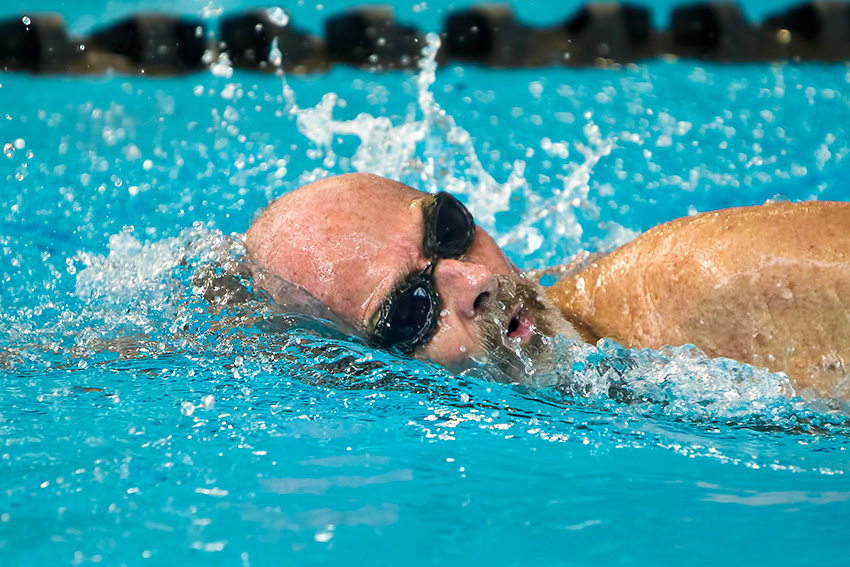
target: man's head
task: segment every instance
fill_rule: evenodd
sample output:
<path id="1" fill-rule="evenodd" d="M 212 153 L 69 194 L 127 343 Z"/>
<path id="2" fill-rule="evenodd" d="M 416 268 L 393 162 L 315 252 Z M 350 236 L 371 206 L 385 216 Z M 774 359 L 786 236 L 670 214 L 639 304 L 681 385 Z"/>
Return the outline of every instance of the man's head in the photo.
<path id="1" fill-rule="evenodd" d="M 486 232 L 475 228 L 462 205 L 450 197 L 437 199 L 398 182 L 369 174 L 350 174 L 317 181 L 280 197 L 258 217 L 246 234 L 245 246 L 251 258 L 266 270 L 307 290 L 324 304 L 372 338 L 383 338 L 388 330 L 387 312 L 413 326 L 417 317 L 427 317 L 428 300 L 438 299 L 430 312 L 436 320 L 436 329 L 428 328 L 409 345 L 415 356 L 432 360 L 451 369 L 463 368 L 471 358 L 491 360 L 513 377 L 523 357 L 538 358 L 546 348 L 544 337 L 559 334 L 576 335 L 572 329 L 546 301 L 538 287 L 527 281 Z M 448 239 L 448 252 L 427 243 L 427 236 Z M 401 303 L 418 301 L 410 316 L 398 315 Z M 462 233 L 467 223 L 469 219 L 469 234 Z"/>

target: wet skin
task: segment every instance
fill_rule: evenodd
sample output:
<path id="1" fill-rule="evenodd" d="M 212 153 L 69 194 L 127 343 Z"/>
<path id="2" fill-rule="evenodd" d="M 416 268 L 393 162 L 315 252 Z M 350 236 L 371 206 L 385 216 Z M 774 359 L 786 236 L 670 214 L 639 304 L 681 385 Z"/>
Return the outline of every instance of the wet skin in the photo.
<path id="1" fill-rule="evenodd" d="M 270 205 L 246 232 L 245 244 L 250 257 L 266 270 L 305 289 L 339 315 L 367 333 L 373 326 L 383 300 L 410 275 L 421 271 L 430 261 L 423 254 L 423 206 L 427 201 L 427 195 L 400 183 L 369 174 L 351 174 L 318 181 L 285 195 Z M 537 344 L 541 333 L 574 333 L 553 308 L 540 305 L 543 291 L 531 285 L 484 230 L 478 228 L 471 246 L 459 259 L 440 259 L 433 274 L 442 309 L 436 331 L 430 341 L 414 354 L 454 370 L 467 366 L 472 358 L 490 355 L 509 365 L 503 359 L 513 343 L 520 347 Z M 520 287 L 524 293 L 513 291 Z"/>
<path id="2" fill-rule="evenodd" d="M 811 388 L 819 394 L 850 399 L 850 258 L 850 203 L 819 202 L 735 208 L 681 219 L 660 225 L 543 292 L 531 285 L 480 227 L 469 249 L 461 258 L 439 260 L 434 276 L 442 310 L 434 337 L 414 354 L 454 370 L 464 369 L 473 359 L 494 361 L 512 380 L 523 380 L 517 355 L 539 361 L 548 356 L 541 337 L 562 334 L 592 342 L 606 336 L 629 347 L 648 348 L 694 344 L 711 356 L 722 356 L 788 374 L 799 388 Z M 321 180 L 284 195 L 261 214 L 247 232 L 245 242 L 249 255 L 264 269 L 307 290 L 337 314 L 368 334 L 384 299 L 408 277 L 429 264 L 422 251 L 424 194 L 397 182 L 367 174 L 352 174 Z"/>
<path id="3" fill-rule="evenodd" d="M 811 202 L 803 203 L 779 203 L 723 210 L 675 220 L 654 228 L 546 291 L 588 342 L 609 336 L 625 346 L 654 348 L 694 344 L 713 357 L 726 357 L 778 372 L 785 372 L 799 389 L 812 388 L 817 394 L 850 400 L 850 202 Z"/>

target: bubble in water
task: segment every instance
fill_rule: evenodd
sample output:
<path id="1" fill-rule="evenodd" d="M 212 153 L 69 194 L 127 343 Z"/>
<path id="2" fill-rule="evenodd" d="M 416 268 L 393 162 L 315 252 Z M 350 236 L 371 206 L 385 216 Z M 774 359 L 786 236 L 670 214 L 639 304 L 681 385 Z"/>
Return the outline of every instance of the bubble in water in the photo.
<path id="1" fill-rule="evenodd" d="M 23 16 L 21 21 L 24 25 L 29 26 L 31 23 L 31 19 L 27 16 Z"/>
<path id="2" fill-rule="evenodd" d="M 15 150 L 14 145 L 11 143 L 6 143 L 3 148 L 4 154 L 5 154 L 7 158 L 11 158 L 14 156 Z"/>
<path id="3" fill-rule="evenodd" d="M 202 400 L 202 404 L 203 408 L 207 410 L 211 409 L 214 405 L 215 399 L 213 395 L 206 395 Z"/>
<path id="4" fill-rule="evenodd" d="M 181 402 L 181 413 L 185 416 L 190 416 L 194 413 L 195 409 L 195 405 L 191 402 L 187 401 Z"/>

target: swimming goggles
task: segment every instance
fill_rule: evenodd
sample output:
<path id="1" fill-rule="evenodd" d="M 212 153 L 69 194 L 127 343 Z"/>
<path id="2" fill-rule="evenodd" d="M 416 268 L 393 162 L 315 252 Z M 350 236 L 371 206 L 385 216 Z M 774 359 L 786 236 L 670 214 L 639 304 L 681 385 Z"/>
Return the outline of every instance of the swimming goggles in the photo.
<path id="1" fill-rule="evenodd" d="M 441 192 L 434 195 L 423 208 L 424 219 L 423 256 L 431 260 L 424 269 L 411 275 L 406 281 L 387 296 L 380 306 L 378 320 L 372 331 L 372 341 L 381 347 L 394 347 L 406 354 L 412 354 L 415 350 L 429 341 L 436 328 L 440 307 L 439 296 L 435 288 L 434 275 L 439 259 L 455 259 L 466 253 L 474 239 L 475 224 L 472 215 L 462 203 L 449 193 Z"/>

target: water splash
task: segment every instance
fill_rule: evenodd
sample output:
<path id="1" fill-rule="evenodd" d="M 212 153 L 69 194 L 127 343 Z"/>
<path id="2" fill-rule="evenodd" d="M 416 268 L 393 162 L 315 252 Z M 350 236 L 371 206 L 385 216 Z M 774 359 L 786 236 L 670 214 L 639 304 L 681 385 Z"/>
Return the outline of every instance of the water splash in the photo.
<path id="1" fill-rule="evenodd" d="M 452 407 L 477 388 L 490 389 L 487 367 L 473 369 L 456 378 L 438 367 L 372 349 L 334 321 L 277 313 L 263 297 L 252 292 L 250 275 L 239 282 L 248 295 L 233 303 L 234 288 L 221 288 L 217 294 L 210 294 L 210 278 L 240 274 L 234 268 L 245 264 L 244 250 L 239 240 L 197 225 L 174 238 L 142 243 L 130 229 L 110 238 L 108 255 L 80 253 L 75 260 L 83 266 L 76 276 L 76 296 L 85 303 L 76 322 L 66 322 L 65 332 L 76 327 L 77 346 L 108 337 L 146 335 L 132 345 L 151 344 L 151 353 L 183 352 L 188 348 L 194 357 L 212 362 L 219 356 L 243 356 L 241 375 L 267 380 L 270 375 L 298 376 L 301 382 L 344 389 L 368 389 L 425 392 Z M 768 427 L 785 431 L 847 432 L 850 409 L 844 404 L 824 402 L 810 403 L 795 397 L 788 378 L 727 359 L 711 359 L 693 346 L 648 350 L 627 349 L 606 339 L 595 346 L 560 338 L 554 340 L 552 362 L 535 370 L 530 384 L 516 387 L 534 400 L 554 402 L 563 407 L 596 409 L 627 417 L 682 420 L 693 423 L 733 423 L 745 427 Z M 495 405 L 511 386 L 499 386 L 501 394 L 488 395 L 476 403 Z M 450 386 L 459 380 L 466 387 Z M 473 389 L 470 378 L 479 384 Z"/>
<path id="2" fill-rule="evenodd" d="M 356 151 L 348 164 L 352 171 L 377 173 L 431 192 L 442 190 L 466 196 L 466 203 L 480 225 L 495 235 L 498 243 L 510 253 L 522 257 L 534 255 L 548 238 L 560 242 L 552 251 L 538 255 L 536 263 L 558 262 L 579 251 L 583 230 L 576 211 L 593 207 L 588 198 L 590 176 L 597 161 L 609 155 L 617 137 L 603 137 L 588 111 L 585 115 L 584 142 L 576 142 L 574 146 L 582 161 L 565 164 L 566 172 L 561 176 L 561 187 L 546 188 L 530 184 L 525 177 L 526 162 L 517 159 L 510 165 L 507 179 L 499 183 L 483 164 L 476 149 L 476 141 L 435 99 L 433 91 L 437 70 L 436 56 L 440 46 L 439 35 L 429 34 L 419 62 L 419 71 L 413 78 L 417 100 L 402 122 L 396 124 L 388 116 L 375 116 L 364 112 L 349 120 L 335 119 L 334 113 L 340 103 L 336 93 L 327 93 L 315 107 L 302 108 L 298 106 L 294 92 L 284 80 L 283 89 L 288 113 L 296 119 L 298 130 L 314 144 L 313 157 L 321 162 L 321 167 L 302 175 L 298 183 L 303 184 L 328 175 L 341 164 L 334 149 L 334 140 L 341 136 L 358 139 Z M 508 225 L 498 222 L 497 217 L 514 209 L 519 204 L 524 212 L 518 222 L 512 215 Z M 606 245 L 621 243 L 633 237 L 634 233 L 612 226 L 610 230 L 620 238 Z"/>
<path id="3" fill-rule="evenodd" d="M 215 272 L 242 254 L 225 233 L 245 229 L 251 214 L 294 183 L 305 168 L 337 173 L 352 169 L 342 149 L 332 169 L 322 165 L 323 151 L 294 130 L 273 77 L 235 72 L 229 80 L 208 74 L 174 81 L 135 79 L 52 81 L 29 76 L 4 76 L 2 92 L 8 93 L 3 143 L 12 143 L 12 159 L 0 155 L 0 168 L 11 189 L 3 202 L 5 230 L 0 236 L 0 328 L 4 391 L 0 404 L 5 501 L 2 519 L 7 563 L 54 563 L 57 556 L 76 563 L 133 564 L 175 554 L 239 564 L 269 564 L 291 549 L 303 562 L 328 563 L 378 546 L 403 558 L 408 550 L 392 536 L 445 525 L 446 513 L 464 520 L 432 542 L 441 560 L 456 560 L 457 541 L 470 541 L 469 525 L 510 533 L 490 554 L 503 557 L 531 539 L 590 538 L 590 555 L 621 558 L 662 532 L 706 534 L 736 514 L 757 528 L 735 535 L 793 534 L 798 518 L 846 517 L 849 430 L 846 407 L 779 396 L 783 379 L 711 361 L 681 350 L 646 352 L 578 345 L 559 375 L 537 387 L 497 384 L 481 376 L 452 376 L 435 366 L 377 351 L 351 338 L 317 331 L 255 305 L 270 325 L 221 326 L 233 313 L 206 296 L 211 286 L 195 284 L 205 264 Z M 550 170 L 526 154 L 520 180 L 555 207 L 537 223 L 553 221 L 567 179 L 586 158 L 568 138 L 596 149 L 582 129 L 591 120 L 614 148 L 589 166 L 590 190 L 581 206 L 563 205 L 577 215 L 586 247 L 595 247 L 594 207 L 637 229 L 684 213 L 688 206 L 703 210 L 783 193 L 798 201 L 827 184 L 838 199 L 846 177 L 839 173 L 847 95 L 809 108 L 799 84 L 836 88 L 847 70 L 791 65 L 781 70 L 789 85 L 781 105 L 753 66 L 743 74 L 752 86 L 731 103 L 724 88 L 691 90 L 680 80 L 695 64 L 654 62 L 613 73 L 549 69 L 545 96 L 555 80 L 577 85 L 574 100 L 555 101 L 564 118 L 515 132 L 518 145 L 554 162 Z M 434 126 L 411 159 L 448 155 L 452 182 L 475 188 L 462 159 Z M 356 71 L 335 68 L 327 77 L 291 80 L 301 103 L 320 90 L 358 97 L 336 79 L 360 80 Z M 501 184 L 515 168 L 504 144 L 489 152 L 486 132 L 471 141 L 486 170 Z M 818 564 L 841 563 L 831 542 L 842 541 L 842 522 L 826 521 L 813 546 L 797 546 Z M 428 89 L 469 133 L 479 125 L 466 109 L 444 101 L 462 89 L 439 76 Z M 593 95 L 638 72 L 656 86 L 658 97 L 618 89 L 606 107 L 593 103 Z M 765 166 L 754 163 L 753 122 L 725 112 L 775 113 L 762 130 Z M 524 210 L 526 189 L 512 189 L 513 219 L 494 213 L 497 237 L 508 233 Z M 416 121 L 422 118 L 416 93 L 386 87 L 399 77 L 387 74 L 373 91 L 411 98 Z M 667 131 L 660 109 L 694 122 L 686 137 Z M 740 67 L 702 65 L 721 83 L 741 83 Z M 690 538 L 693 558 L 715 543 L 710 536 Z M 717 114 L 738 132 L 702 129 Z M 36 153 L 23 182 L 16 177 L 29 149 Z M 529 242 L 518 239 L 511 245 L 521 266 L 533 261 L 519 254 Z M 511 98 L 522 90 L 502 80 L 496 90 Z M 531 136 L 555 140 L 545 156 Z M 776 558 L 806 539 L 805 533 L 772 554 Z M 644 146 L 623 143 L 630 132 L 644 136 Z M 700 185 L 675 173 L 697 170 Z M 157 89 L 175 99 L 155 105 Z M 479 80 L 489 71 L 475 68 L 466 74 Z M 362 106 L 384 116 L 383 103 Z M 807 166 L 808 177 L 794 177 L 796 166 Z M 441 182 L 442 164 L 434 160 L 434 176 Z M 308 491 L 317 486 L 329 488 L 324 497 Z M 205 227 L 180 231 L 199 218 Z M 363 486 L 368 479 L 396 484 Z"/>
<path id="4" fill-rule="evenodd" d="M 465 197 L 479 224 L 496 235 L 498 244 L 524 258 L 534 255 L 548 238 L 561 242 L 547 253 L 538 255 L 537 261 L 544 265 L 563 261 L 569 252 L 576 253 L 584 235 L 579 216 L 596 208 L 588 191 L 595 166 L 617 146 L 618 135 L 604 135 L 589 111 L 582 115 L 584 140 L 572 143 L 573 150 L 548 143 L 548 155 L 565 159 L 578 157 L 560 177 L 561 185 L 547 192 L 531 185 L 525 177 L 525 161 L 513 161 L 506 181 L 498 182 L 479 160 L 475 140 L 435 99 L 433 89 L 437 74 L 436 56 L 441 44 L 438 36 L 430 34 L 419 62 L 419 71 L 413 78 L 416 101 L 402 121 L 363 112 L 351 119 L 337 119 L 334 114 L 341 105 L 337 93 L 325 93 L 318 105 L 301 108 L 295 91 L 283 77 L 282 92 L 286 113 L 296 122 L 298 130 L 314 145 L 307 153 L 322 165 L 299 176 L 299 185 L 344 170 L 378 173 L 430 191 L 448 190 Z M 738 419 L 770 421 L 777 414 L 801 410 L 787 396 L 794 393 L 786 378 L 727 360 L 711 360 L 698 350 L 686 347 L 656 351 L 633 351 L 605 341 L 597 347 L 589 345 L 560 346 L 555 358 L 555 372 L 539 377 L 535 386 L 573 403 L 623 410 L 633 415 L 651 415 L 690 420 Z M 343 161 L 335 151 L 335 140 L 343 136 L 358 141 L 351 159 Z M 612 222 L 604 246 L 622 243 L 636 234 Z M 512 226 L 500 226 L 498 216 L 517 206 L 524 212 Z"/>
<path id="5" fill-rule="evenodd" d="M 117 344 L 119 356 L 139 356 L 146 366 L 168 357 L 184 357 L 187 367 L 197 368 L 223 382 L 236 379 L 240 385 L 286 388 L 288 383 L 344 390 L 398 391 L 425 395 L 433 415 L 453 416 L 445 422 L 480 427 L 526 429 L 547 440 L 576 439 L 576 429 L 561 422 L 562 413 L 587 414 L 582 422 L 647 420 L 655 426 L 666 421 L 702 425 L 723 422 L 743 427 L 768 427 L 787 432 L 820 430 L 847 433 L 846 408 L 827 405 L 819 408 L 785 396 L 791 390 L 784 378 L 728 361 L 710 359 L 690 348 L 635 352 L 611 343 L 558 346 L 552 373 L 541 372 L 533 388 L 491 384 L 483 372 L 453 378 L 440 368 L 371 349 L 330 322 L 275 314 L 259 299 L 234 312 L 207 296 L 208 287 L 197 283 L 205 267 L 219 268 L 245 259 L 239 242 L 217 231 L 198 225 L 170 239 L 146 240 L 129 228 L 109 238 L 107 254 L 79 253 L 71 259 L 76 269 L 73 301 L 67 301 L 60 324 L 27 336 L 70 345 L 63 357 L 54 349 L 63 366 L 83 364 L 112 368 L 114 351 L 102 347 Z M 547 191 L 527 181 L 525 160 L 511 162 L 506 180 L 499 182 L 480 160 L 475 138 L 435 101 L 437 36 L 430 36 L 414 78 L 415 102 L 402 120 L 362 113 L 349 120 L 335 119 L 340 97 L 328 92 L 315 107 L 299 108 L 294 91 L 283 79 L 284 110 L 313 145 L 310 151 L 321 166 L 300 176 L 300 183 L 347 168 L 383 174 L 429 190 L 447 189 L 463 196 L 484 227 L 494 232 L 502 245 L 524 258 L 543 248 L 543 239 L 560 239 L 566 243 L 558 252 L 579 246 L 583 233 L 579 216 L 595 208 L 589 188 L 595 167 L 615 149 L 619 137 L 603 134 L 591 113 L 582 114 L 584 141 L 561 147 L 561 142 L 545 145 L 551 159 L 574 159 L 559 178 L 560 186 Z M 231 82 L 233 69 L 222 59 L 213 77 L 222 80 L 223 110 L 213 109 L 214 142 L 211 149 L 237 166 L 229 181 L 241 189 L 252 184 L 232 146 L 251 143 L 239 127 L 246 114 L 241 83 Z M 352 159 L 343 162 L 335 152 L 335 138 L 342 135 L 358 140 Z M 635 444 L 645 443 L 642 427 L 617 426 L 615 436 L 630 437 Z M 519 220 L 507 226 L 499 218 L 514 207 L 524 212 Z M 491 407 L 510 408 L 510 419 L 499 420 L 487 414 Z M 287 171 L 272 149 L 266 161 L 282 176 Z M 589 442 L 602 447 L 610 441 L 610 433 L 601 432 Z M 207 390 L 187 401 L 199 412 Z M 541 262 L 560 261 L 567 256 L 540 255 Z M 235 326 L 233 315 L 246 316 Z M 699 453 L 692 442 L 685 450 Z M 656 443 L 670 442 L 663 434 Z M 735 448 L 720 452 L 728 457 Z"/>
<path id="6" fill-rule="evenodd" d="M 231 287 L 217 287 L 216 281 L 225 282 L 246 259 L 239 239 L 197 224 L 173 238 L 147 240 L 129 228 L 111 237 L 105 254 L 79 252 L 73 260 L 74 301 L 66 300 L 61 325 L 28 335 L 28 341 L 47 345 L 30 356 L 0 360 L 11 376 L 40 375 L 49 392 L 44 401 L 65 415 L 80 389 L 104 389 L 105 402 L 121 411 L 138 404 L 161 411 L 162 404 L 151 404 L 152 392 L 166 392 L 165 410 L 190 421 L 194 433 L 214 436 L 225 408 L 242 408 L 234 418 L 240 440 L 250 439 L 255 424 L 297 430 L 302 419 L 344 420 L 346 415 L 359 424 L 378 415 L 429 441 L 481 442 L 481 436 L 573 445 L 592 451 L 652 447 L 685 455 L 750 466 L 840 474 L 840 458 L 820 457 L 814 465 L 799 459 L 794 451 L 795 440 L 828 434 L 832 440 L 850 436 L 847 408 L 813 404 L 785 397 L 790 388 L 785 378 L 726 360 L 712 360 L 690 347 L 636 352 L 604 340 L 598 347 L 557 340 L 551 372 L 538 372 L 534 383 L 522 386 L 491 382 L 484 367 L 457 377 L 431 364 L 376 350 L 328 320 L 276 311 L 246 277 L 238 282 L 248 292 L 237 302 Z M 756 430 L 792 447 L 778 453 L 749 454 L 745 440 Z"/>
<path id="7" fill-rule="evenodd" d="M 627 349 L 610 339 L 604 339 L 597 345 L 562 341 L 557 345 L 554 364 L 557 369 L 554 383 L 548 386 L 572 396 L 579 396 L 599 405 L 610 408 L 617 404 L 626 404 L 636 413 L 693 419 L 742 418 L 761 414 L 766 408 L 786 404 L 795 391 L 784 374 L 776 374 L 728 359 L 713 359 L 691 345 L 658 349 Z M 543 379 L 553 380 L 551 375 Z"/>

